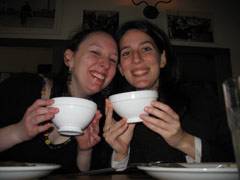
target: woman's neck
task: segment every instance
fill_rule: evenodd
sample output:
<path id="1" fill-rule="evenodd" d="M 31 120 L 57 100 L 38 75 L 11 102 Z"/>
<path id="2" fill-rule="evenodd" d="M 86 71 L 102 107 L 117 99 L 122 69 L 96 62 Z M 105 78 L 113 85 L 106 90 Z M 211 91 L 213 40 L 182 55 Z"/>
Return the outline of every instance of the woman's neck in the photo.
<path id="1" fill-rule="evenodd" d="M 46 79 L 46 82 L 45 86 L 46 90 L 45 94 L 47 99 L 49 99 L 51 94 L 52 85 L 52 81 L 48 79 Z"/>
<path id="2" fill-rule="evenodd" d="M 82 89 L 82 88 L 78 86 L 73 86 L 75 85 L 71 82 L 68 86 L 69 91 L 72 97 L 76 97 L 80 98 L 89 99 L 90 97 L 90 95 L 88 95 L 80 90 Z"/>
<path id="3" fill-rule="evenodd" d="M 58 133 L 57 128 L 53 123 L 53 129 L 49 134 L 49 139 L 51 142 L 51 144 L 56 144 L 54 145 L 59 144 L 66 142 L 70 137 L 71 136 L 64 136 Z"/>

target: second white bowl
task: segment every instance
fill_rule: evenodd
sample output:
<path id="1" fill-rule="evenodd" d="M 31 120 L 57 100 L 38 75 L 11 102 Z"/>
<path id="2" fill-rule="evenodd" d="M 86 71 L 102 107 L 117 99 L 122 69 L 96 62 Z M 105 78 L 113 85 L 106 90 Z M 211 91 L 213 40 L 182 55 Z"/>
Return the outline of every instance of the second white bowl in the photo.
<path id="1" fill-rule="evenodd" d="M 124 93 L 115 94 L 110 96 L 109 99 L 110 103 L 112 103 L 114 109 L 118 115 L 122 117 L 126 117 L 128 119 L 127 122 L 130 123 L 142 122 L 142 121 L 139 117 L 140 114 L 148 114 L 144 111 L 144 107 L 149 106 L 151 106 L 151 101 L 156 100 L 157 100 L 158 96 L 158 92 L 153 90 L 141 90 L 137 91 L 133 91 Z"/>

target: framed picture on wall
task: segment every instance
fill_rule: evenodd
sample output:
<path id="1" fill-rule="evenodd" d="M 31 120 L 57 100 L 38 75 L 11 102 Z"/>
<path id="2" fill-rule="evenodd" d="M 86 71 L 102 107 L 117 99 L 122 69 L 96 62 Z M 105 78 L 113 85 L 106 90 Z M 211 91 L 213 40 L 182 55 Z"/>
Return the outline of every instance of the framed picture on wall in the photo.
<path id="1" fill-rule="evenodd" d="M 212 22 L 211 15 L 207 13 L 192 12 L 184 11 L 180 11 L 168 10 L 167 13 L 168 33 L 170 39 L 175 40 L 193 41 L 198 42 L 205 42 L 212 43 L 214 42 L 213 37 Z"/>
<path id="2" fill-rule="evenodd" d="M 119 13 L 114 11 L 102 11 L 88 10 L 84 10 L 83 15 L 83 23 L 82 28 L 85 29 L 96 29 L 101 28 L 106 29 L 114 33 L 117 29 L 119 24 Z"/>
<path id="3" fill-rule="evenodd" d="M 9 34 L 14 33 L 18 33 L 25 34 L 23 33 L 32 34 L 56 34 L 60 33 L 61 23 L 62 10 L 63 0 L 36 0 L 32 1 L 22 0 L 0 0 L 0 33 L 4 33 Z"/>

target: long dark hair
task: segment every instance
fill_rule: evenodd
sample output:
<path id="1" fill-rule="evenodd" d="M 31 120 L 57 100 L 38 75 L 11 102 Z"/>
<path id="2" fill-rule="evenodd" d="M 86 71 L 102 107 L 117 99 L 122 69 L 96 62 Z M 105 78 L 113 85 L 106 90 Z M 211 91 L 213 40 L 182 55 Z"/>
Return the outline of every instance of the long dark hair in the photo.
<path id="1" fill-rule="evenodd" d="M 171 104 L 172 101 L 176 102 L 177 95 L 179 91 L 179 85 L 181 81 L 181 67 L 179 62 L 176 57 L 175 53 L 168 37 L 164 31 L 159 28 L 159 27 L 148 21 L 144 20 L 133 20 L 135 21 L 130 21 L 123 24 L 120 28 L 117 34 L 117 40 L 119 45 L 121 38 L 128 30 L 135 29 L 139 30 L 145 33 L 151 37 L 156 45 L 159 52 L 161 54 L 162 54 L 164 49 L 165 51 L 167 62 L 165 67 L 161 69 L 161 74 L 160 72 L 159 79 L 158 90 L 161 101 L 163 101 L 169 104 Z M 118 84 L 120 89 L 125 89 L 122 91 L 127 91 L 137 89 L 126 83 L 123 79 L 119 74 L 119 71 L 118 73 L 118 77 L 114 78 L 119 82 L 115 85 L 115 88 Z M 120 82 L 124 83 L 122 84 L 118 83 Z"/>
<path id="2" fill-rule="evenodd" d="M 61 67 L 58 73 L 52 78 L 53 84 L 51 92 L 51 98 L 56 97 L 67 96 L 71 96 L 68 89 L 69 77 L 71 75 L 69 72 L 69 67 L 67 67 L 62 58 L 62 62 Z M 69 49 L 73 52 L 76 52 L 78 49 L 80 45 L 85 39 L 87 37 L 92 33 L 97 32 L 103 32 L 108 34 L 116 41 L 115 35 L 109 31 L 105 29 L 97 28 L 93 29 L 89 29 L 81 31 L 79 31 L 72 35 L 68 41 L 65 49 Z M 101 104 L 108 95 L 108 88 L 104 88 L 106 89 L 96 94 L 91 97 L 96 103 L 96 100 L 98 104 Z M 101 98 L 97 96 L 100 94 L 104 96 L 100 99 L 98 98 Z"/>

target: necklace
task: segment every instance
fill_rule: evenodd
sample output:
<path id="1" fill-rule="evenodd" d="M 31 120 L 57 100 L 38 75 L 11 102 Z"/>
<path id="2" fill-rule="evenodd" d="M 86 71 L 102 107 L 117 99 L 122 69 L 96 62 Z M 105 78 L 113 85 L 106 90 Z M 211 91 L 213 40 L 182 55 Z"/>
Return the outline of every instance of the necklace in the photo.
<path id="1" fill-rule="evenodd" d="M 43 76 L 45 75 L 40 74 L 40 75 L 42 78 L 42 87 L 41 94 L 41 98 L 44 99 L 46 98 L 46 79 L 47 81 L 46 77 Z"/>
<path id="2" fill-rule="evenodd" d="M 51 142 L 49 138 L 49 134 L 50 133 L 46 132 L 44 134 L 44 141 L 47 146 L 51 149 L 59 149 L 70 142 L 72 139 L 72 137 L 71 137 L 66 141 L 64 143 L 58 144 L 57 145 L 51 144 Z M 42 99 L 46 99 L 46 84 L 47 78 L 43 76 L 45 75 L 41 74 L 40 75 L 42 78 L 42 84 L 41 97 Z"/>

